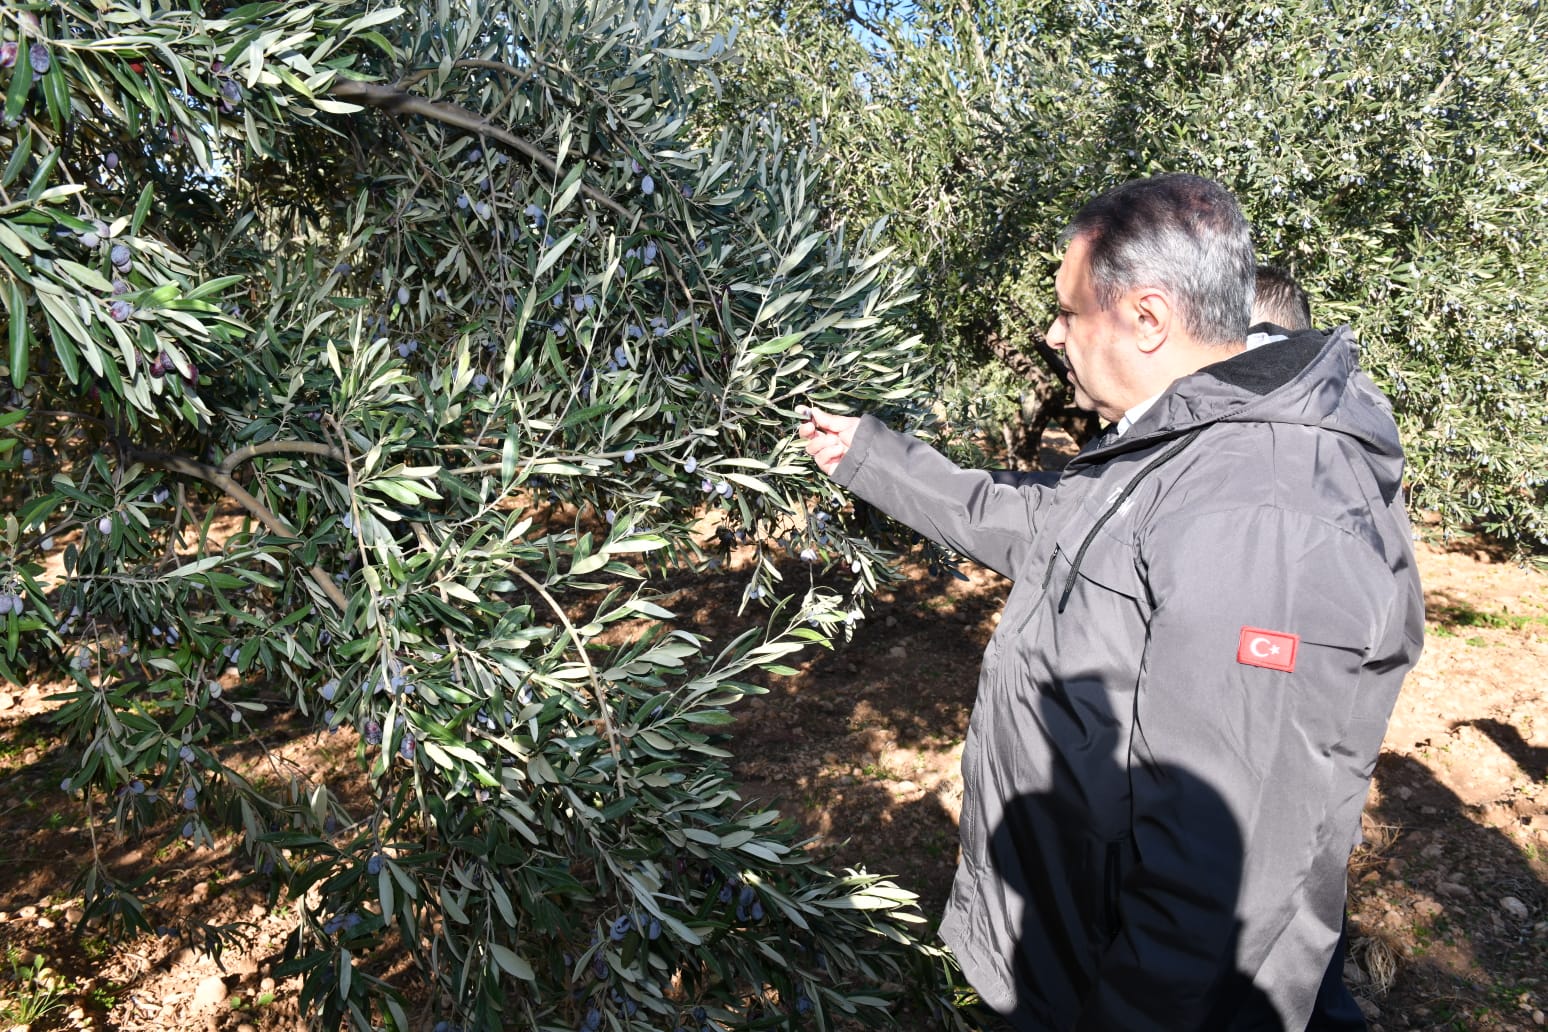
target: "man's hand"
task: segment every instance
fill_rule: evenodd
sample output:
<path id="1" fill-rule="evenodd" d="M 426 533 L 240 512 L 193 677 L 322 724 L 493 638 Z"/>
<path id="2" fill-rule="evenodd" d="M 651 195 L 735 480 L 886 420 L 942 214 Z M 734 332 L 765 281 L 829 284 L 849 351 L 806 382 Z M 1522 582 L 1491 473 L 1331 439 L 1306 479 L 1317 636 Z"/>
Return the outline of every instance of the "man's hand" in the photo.
<path id="1" fill-rule="evenodd" d="M 857 417 L 833 415 L 808 406 L 798 406 L 796 410 L 803 420 L 798 427 L 798 435 L 804 442 L 805 449 L 824 473 L 831 475 L 847 453 L 852 443 L 855 430 L 861 420 Z"/>

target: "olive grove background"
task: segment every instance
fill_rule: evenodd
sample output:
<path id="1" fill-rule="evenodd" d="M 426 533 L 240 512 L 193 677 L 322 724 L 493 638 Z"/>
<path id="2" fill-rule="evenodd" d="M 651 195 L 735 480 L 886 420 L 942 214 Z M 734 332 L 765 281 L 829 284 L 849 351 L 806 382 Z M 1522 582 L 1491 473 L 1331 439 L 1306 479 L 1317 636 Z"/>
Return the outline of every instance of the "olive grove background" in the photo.
<path id="1" fill-rule="evenodd" d="M 1535 4 L 1383 3 L 940 4 L 485 2 L 198 5 L 62 0 L 0 9 L 0 298 L 7 312 L 0 469 L 8 504 L 0 578 L 6 678 L 62 669 L 75 684 L 58 716 L 81 764 L 65 785 L 105 828 L 163 828 L 200 845 L 238 829 L 257 873 L 300 907 L 287 963 L 326 1022 L 407 1024 L 369 958 L 405 950 L 470 1027 L 701 1029 L 889 1024 L 900 992 L 944 1026 L 955 1022 L 955 972 L 900 885 L 814 865 L 774 814 L 742 807 L 715 736 L 758 672 L 851 627 L 889 564 L 878 539 L 801 456 L 791 434 L 796 403 L 885 410 L 971 454 L 987 439 L 1027 456 L 1051 418 L 1083 431 L 1042 342 L 1061 224 L 1096 189 L 1155 170 L 1201 171 L 1235 188 L 1255 223 L 1262 257 L 1290 267 L 1311 291 L 1319 324 L 1352 321 L 1405 432 L 1414 505 L 1540 551 L 1548 541 L 1548 106 L 1548 66 Z M 315 730 L 353 729 L 374 807 L 354 814 L 305 770 L 278 787 L 247 782 L 221 762 L 222 745 L 268 710 L 292 713 Z M 662 605 L 666 575 L 746 542 L 758 557 L 742 593 L 750 631 L 733 641 L 705 641 Z M 99 864 L 81 875 L 89 908 L 132 932 L 154 925 L 154 907 Z M 243 532 L 218 541 L 208 531 L 221 507 L 244 515 Z M 50 555 L 65 564 L 58 586 L 40 579 Z M 186 930 L 218 948 L 225 929 Z"/>
<path id="2" fill-rule="evenodd" d="M 891 238 L 922 271 L 914 318 L 938 364 L 951 366 L 956 390 L 946 392 L 958 426 L 1006 433 L 1027 461 L 1048 418 L 1069 419 L 1042 335 L 1051 318 L 1058 231 L 1080 204 L 1105 186 L 1164 170 L 1211 175 L 1234 190 L 1252 222 L 1261 259 L 1289 268 L 1310 292 L 1317 325 L 1352 324 L 1364 346 L 1363 363 L 1392 399 L 1408 452 L 1411 505 L 1438 514 L 1449 528 L 1478 527 L 1541 556 L 1548 545 L 1548 95 L 1548 50 L 1541 4 L 1421 0 L 1110 4 L 1089 0 L 1005 0 L 976 4 L 890 0 L 844 4 L 743 2 L 735 15 L 748 25 L 739 40 L 750 69 L 734 83 L 785 118 L 815 125 L 829 154 L 826 201 L 851 218 L 888 217 Z"/>

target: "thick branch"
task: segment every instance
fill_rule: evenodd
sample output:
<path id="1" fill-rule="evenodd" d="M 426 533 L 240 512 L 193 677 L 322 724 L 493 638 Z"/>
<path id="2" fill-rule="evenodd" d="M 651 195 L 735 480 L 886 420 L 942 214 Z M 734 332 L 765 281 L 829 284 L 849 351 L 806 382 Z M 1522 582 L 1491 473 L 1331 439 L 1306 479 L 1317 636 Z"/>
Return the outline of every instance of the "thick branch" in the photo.
<path id="1" fill-rule="evenodd" d="M 339 78 L 327 92 L 335 98 L 395 114 L 416 115 L 493 139 L 513 149 L 557 179 L 563 176 L 556 160 L 537 147 L 471 110 L 452 103 L 431 100 L 411 94 L 400 87 Z M 583 182 L 580 190 L 585 196 L 626 220 L 632 220 L 632 213 L 607 194 Z"/>
<path id="2" fill-rule="evenodd" d="M 275 534 L 296 539 L 297 533 L 285 521 L 239 484 L 226 472 L 214 466 L 184 457 L 155 451 L 132 449 L 131 458 L 177 473 L 197 478 L 217 487 L 237 502 Z M 342 591 L 320 566 L 313 565 L 308 570 L 314 581 L 342 615 L 347 609 L 348 602 Z"/>
<path id="3" fill-rule="evenodd" d="M 220 466 L 220 472 L 228 475 L 238 466 L 254 458 L 268 454 L 302 454 L 322 456 L 343 462 L 345 457 L 333 446 L 325 443 L 302 441 L 280 441 L 276 440 L 258 443 L 241 448 L 227 456 Z"/>

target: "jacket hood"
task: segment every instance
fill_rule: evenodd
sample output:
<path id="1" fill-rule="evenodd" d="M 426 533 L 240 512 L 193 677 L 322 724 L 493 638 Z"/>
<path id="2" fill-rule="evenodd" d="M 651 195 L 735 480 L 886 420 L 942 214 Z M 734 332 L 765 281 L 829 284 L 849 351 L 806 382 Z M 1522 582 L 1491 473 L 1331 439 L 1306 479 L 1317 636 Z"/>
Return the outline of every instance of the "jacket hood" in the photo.
<path id="1" fill-rule="evenodd" d="M 1163 441 L 1195 433 L 1215 423 L 1272 423 L 1323 427 L 1358 441 L 1389 501 L 1402 483 L 1403 455 L 1390 404 L 1365 374 L 1359 371 L 1354 336 L 1349 327 L 1343 326 L 1328 333 L 1316 330 L 1298 331 L 1207 366 L 1174 382 L 1123 437 L 1100 436 L 1070 463 L 1073 468 L 1103 462 L 1116 455 L 1156 446 Z"/>

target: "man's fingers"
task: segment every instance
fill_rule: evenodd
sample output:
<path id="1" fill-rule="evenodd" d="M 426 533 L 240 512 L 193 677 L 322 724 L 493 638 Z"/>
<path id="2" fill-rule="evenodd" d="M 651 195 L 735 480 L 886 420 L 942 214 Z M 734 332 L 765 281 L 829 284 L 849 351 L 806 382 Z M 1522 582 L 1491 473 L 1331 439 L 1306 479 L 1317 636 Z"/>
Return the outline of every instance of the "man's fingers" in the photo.
<path id="1" fill-rule="evenodd" d="M 802 419 L 797 428 L 797 435 L 802 440 L 804 449 L 821 471 L 831 475 L 842 461 L 849 449 L 855 429 L 860 420 L 856 417 L 835 415 L 808 405 L 797 405 L 794 411 Z"/>
<path id="2" fill-rule="evenodd" d="M 855 430 L 860 421 L 859 417 L 838 415 L 810 406 L 796 406 L 796 413 L 804 420 L 798 427 L 798 434 L 804 438 L 809 438 L 813 432 L 822 432 L 835 434 L 843 438 L 847 444 L 852 438 Z"/>
<path id="3" fill-rule="evenodd" d="M 853 418 L 835 415 L 811 406 L 803 406 L 806 417 L 819 429 L 832 432 L 836 432 L 848 421 Z"/>
<path id="4" fill-rule="evenodd" d="M 848 447 L 845 443 L 834 435 L 825 434 L 807 445 L 807 451 L 821 470 L 830 474 L 839 464 L 847 453 Z"/>

